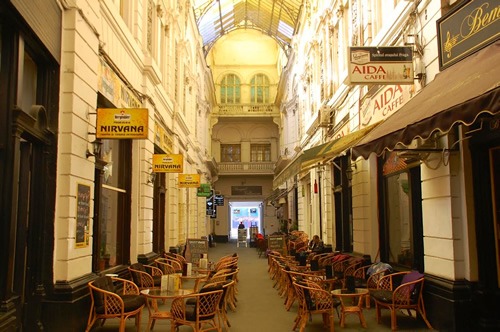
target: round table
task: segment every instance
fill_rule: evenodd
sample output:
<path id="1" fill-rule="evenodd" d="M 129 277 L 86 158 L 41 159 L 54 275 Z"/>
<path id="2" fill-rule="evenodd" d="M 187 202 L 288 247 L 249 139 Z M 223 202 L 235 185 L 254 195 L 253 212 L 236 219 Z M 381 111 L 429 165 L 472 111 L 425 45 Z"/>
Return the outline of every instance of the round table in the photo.
<path id="1" fill-rule="evenodd" d="M 146 297 L 149 316 L 147 331 L 149 331 L 154 327 L 154 322 L 158 319 L 172 319 L 173 317 L 169 311 L 161 311 L 159 310 L 157 301 L 160 300 L 164 301 L 168 299 L 172 299 L 176 297 L 189 295 L 195 293 L 195 289 L 183 289 L 181 288 L 175 291 L 162 290 L 159 288 L 152 288 L 148 289 L 144 289 L 140 291 L 142 295 Z"/>
<path id="2" fill-rule="evenodd" d="M 180 276 L 181 280 L 181 285 L 184 280 L 193 280 L 195 281 L 194 286 L 194 290 L 195 292 L 198 291 L 198 286 L 200 281 L 208 277 L 208 274 L 205 273 L 193 272 L 189 275 L 185 275 L 187 276 L 182 275 Z"/>
<path id="3" fill-rule="evenodd" d="M 366 322 L 362 310 L 362 298 L 368 294 L 368 289 L 364 288 L 355 288 L 354 290 L 340 289 L 336 289 L 331 291 L 332 295 L 340 299 L 341 303 L 341 317 L 340 326 L 343 328 L 345 325 L 345 316 L 348 314 L 358 314 L 362 326 L 366 329 Z"/>

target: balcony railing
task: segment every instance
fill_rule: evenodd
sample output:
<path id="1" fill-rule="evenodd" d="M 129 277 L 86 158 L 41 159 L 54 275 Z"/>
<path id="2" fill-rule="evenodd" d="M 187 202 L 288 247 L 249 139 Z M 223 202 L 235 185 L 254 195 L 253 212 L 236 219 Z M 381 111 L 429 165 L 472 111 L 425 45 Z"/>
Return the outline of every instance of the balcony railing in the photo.
<path id="1" fill-rule="evenodd" d="M 248 174 L 273 175 L 274 171 L 275 163 L 273 162 L 220 162 L 216 165 L 218 165 L 218 175 L 229 175 Z"/>
<path id="2" fill-rule="evenodd" d="M 249 115 L 259 116 L 268 115 L 279 115 L 279 108 L 272 104 L 220 104 L 215 108 L 214 112 L 220 116 L 224 116 L 226 115 L 231 116 L 244 115 L 248 116 Z"/>

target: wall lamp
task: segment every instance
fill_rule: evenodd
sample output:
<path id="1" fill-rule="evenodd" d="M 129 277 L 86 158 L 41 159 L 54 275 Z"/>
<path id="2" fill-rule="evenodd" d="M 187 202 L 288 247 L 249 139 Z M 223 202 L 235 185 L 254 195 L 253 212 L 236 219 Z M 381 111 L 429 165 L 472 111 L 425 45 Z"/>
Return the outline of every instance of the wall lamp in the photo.
<path id="1" fill-rule="evenodd" d="M 352 179 L 353 173 L 353 169 L 357 169 L 357 165 L 355 164 L 352 164 L 348 165 L 348 166 L 346 170 L 346 176 L 349 181 L 353 180 Z"/>
<path id="2" fill-rule="evenodd" d="M 155 182 L 156 176 L 157 174 L 153 171 L 151 171 L 148 175 L 147 185 L 148 184 L 153 184 Z"/>
<path id="3" fill-rule="evenodd" d="M 91 141 L 92 147 L 92 153 L 87 147 L 86 153 L 86 157 L 88 158 L 92 156 L 99 157 L 101 152 L 102 143 L 100 139 L 97 139 L 92 142 Z"/>

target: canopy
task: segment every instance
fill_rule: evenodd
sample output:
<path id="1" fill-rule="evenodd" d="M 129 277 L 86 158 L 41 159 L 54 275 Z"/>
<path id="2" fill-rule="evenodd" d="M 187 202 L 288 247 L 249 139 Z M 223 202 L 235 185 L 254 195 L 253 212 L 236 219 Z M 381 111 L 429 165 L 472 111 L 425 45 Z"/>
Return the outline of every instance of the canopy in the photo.
<path id="1" fill-rule="evenodd" d="M 306 150 L 300 155 L 297 157 L 281 171 L 273 181 L 273 187 L 276 188 L 288 179 L 296 175 L 301 171 L 320 163 L 324 163 L 340 154 L 355 144 L 380 123 L 376 123 L 359 130 L 351 133 L 337 139 L 332 140 L 328 142 L 311 148 Z"/>
<path id="2" fill-rule="evenodd" d="M 393 150 L 399 142 L 407 146 L 416 138 L 428 139 L 435 131 L 447 132 L 457 123 L 472 125 L 481 114 L 486 113 L 494 115 L 500 111 L 500 44 L 500 40 L 496 42 L 441 72 L 423 89 L 400 109 L 371 131 L 352 148 L 352 158 L 355 159 L 360 156 L 367 158 L 372 152 L 380 155 L 386 150 Z"/>

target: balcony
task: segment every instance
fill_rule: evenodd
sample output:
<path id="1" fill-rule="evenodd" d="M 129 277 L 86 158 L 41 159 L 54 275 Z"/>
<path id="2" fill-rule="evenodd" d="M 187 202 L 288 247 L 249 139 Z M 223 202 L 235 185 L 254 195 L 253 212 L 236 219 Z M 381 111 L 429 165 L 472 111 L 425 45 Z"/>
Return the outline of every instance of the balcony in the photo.
<path id="1" fill-rule="evenodd" d="M 229 117 L 246 116 L 244 117 L 253 116 L 257 117 L 268 116 L 279 116 L 279 108 L 273 104 L 219 104 L 214 110 L 214 115 L 225 117 L 225 116 Z"/>
<path id="2" fill-rule="evenodd" d="M 217 164 L 218 168 L 218 176 L 229 175 L 238 175 L 242 174 L 261 175 L 274 175 L 274 171 L 275 163 L 273 162 L 221 162 Z"/>

